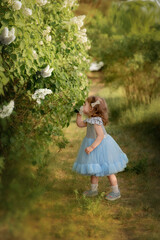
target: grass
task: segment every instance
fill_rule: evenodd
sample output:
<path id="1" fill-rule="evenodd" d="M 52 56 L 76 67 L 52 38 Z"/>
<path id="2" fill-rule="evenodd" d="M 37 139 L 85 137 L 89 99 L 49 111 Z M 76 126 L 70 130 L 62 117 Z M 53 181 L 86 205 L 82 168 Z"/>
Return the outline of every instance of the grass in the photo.
<path id="1" fill-rule="evenodd" d="M 139 122 L 143 122 L 142 119 L 150 115 L 153 117 L 156 112 L 152 109 L 156 109 L 156 100 L 152 106 L 148 106 L 149 111 L 140 111 L 141 107 L 133 112 L 132 118 L 129 111 L 126 107 L 122 115 L 121 110 L 118 118 L 111 116 L 112 121 L 105 129 L 117 142 L 129 158 L 129 163 L 125 171 L 117 174 L 118 183 L 121 191 L 121 198 L 112 202 L 104 199 L 104 194 L 110 192 L 110 185 L 107 177 L 99 177 L 99 195 L 93 198 L 87 198 L 81 195 L 83 191 L 90 188 L 90 181 L 89 177 L 80 175 L 72 171 L 72 166 L 78 152 L 82 140 L 86 133 L 86 128 L 78 128 L 76 125 L 76 115 L 72 118 L 70 126 L 65 129 L 65 135 L 69 141 L 67 147 L 59 152 L 57 147 L 53 145 L 50 146 L 51 155 L 50 156 L 50 184 L 46 192 L 32 208 L 27 216 L 22 219 L 15 215 L 14 219 L 8 219 L 5 223 L 1 224 L 0 231 L 0 239 L 7 240 L 7 239 L 26 240 L 39 240 L 43 239 L 48 240 L 55 240 L 59 239 L 68 240 L 72 239 L 77 240 L 101 239 L 110 240 L 119 239 L 128 240 L 158 240 L 160 237 L 159 223 L 160 215 L 160 198 L 159 193 L 160 189 L 159 182 L 158 157 L 159 151 L 149 138 L 147 141 L 143 131 L 133 131 L 132 127 Z M 124 104 L 124 92 L 122 88 L 117 90 L 109 89 L 103 85 L 99 78 L 101 74 L 95 73 L 91 76 L 93 80 L 92 84 L 90 94 L 95 94 L 109 99 L 108 104 L 112 113 L 112 105 L 116 109 L 121 108 Z M 133 116 L 138 119 L 133 121 Z M 122 100 L 115 101 L 117 98 Z"/>

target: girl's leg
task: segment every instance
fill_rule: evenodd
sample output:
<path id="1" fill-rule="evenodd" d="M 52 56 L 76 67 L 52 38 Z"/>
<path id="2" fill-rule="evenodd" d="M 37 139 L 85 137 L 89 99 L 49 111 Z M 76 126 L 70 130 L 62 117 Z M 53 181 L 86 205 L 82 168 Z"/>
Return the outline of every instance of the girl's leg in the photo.
<path id="1" fill-rule="evenodd" d="M 98 184 L 98 177 L 94 176 L 91 176 L 91 184 Z"/>
<path id="2" fill-rule="evenodd" d="M 111 185 L 113 186 L 117 185 L 117 179 L 115 175 L 116 174 L 112 174 L 108 176 L 107 176 L 109 180 Z"/>

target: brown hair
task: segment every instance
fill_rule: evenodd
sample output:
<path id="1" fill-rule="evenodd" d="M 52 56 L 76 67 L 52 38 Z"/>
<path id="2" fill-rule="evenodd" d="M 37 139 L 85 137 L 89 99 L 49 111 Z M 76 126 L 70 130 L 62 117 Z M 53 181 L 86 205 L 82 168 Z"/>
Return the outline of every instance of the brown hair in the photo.
<path id="1" fill-rule="evenodd" d="M 109 119 L 108 114 L 109 113 L 107 104 L 104 98 L 102 98 L 98 96 L 90 96 L 86 99 L 92 108 L 91 103 L 97 102 L 95 101 L 99 100 L 100 102 L 100 104 L 96 104 L 93 108 L 94 109 L 90 112 L 89 116 L 90 114 L 90 117 L 101 117 L 103 121 L 104 126 L 105 125 L 109 123 Z"/>

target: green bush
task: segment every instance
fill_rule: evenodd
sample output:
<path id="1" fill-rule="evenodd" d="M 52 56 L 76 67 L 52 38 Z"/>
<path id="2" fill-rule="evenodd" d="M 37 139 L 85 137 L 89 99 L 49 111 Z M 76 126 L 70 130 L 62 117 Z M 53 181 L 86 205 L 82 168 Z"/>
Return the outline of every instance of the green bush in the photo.
<path id="1" fill-rule="evenodd" d="M 0 77 L 0 127 L 1 131 L 0 150 L 1 154 L 0 159 L 0 165 L 1 179 L 0 183 L 1 195 L 3 206 L 13 210 L 23 205 L 24 199 L 31 200 L 40 193 L 44 191 L 48 183 L 47 178 L 48 174 L 47 170 L 49 154 L 48 147 L 53 140 L 59 148 L 63 148 L 68 142 L 63 133 L 63 128 L 69 126 L 71 117 L 74 113 L 74 107 L 80 102 L 84 101 L 89 91 L 89 84 L 85 73 L 89 68 L 90 58 L 87 51 L 90 47 L 90 41 L 87 39 L 86 30 L 82 28 L 85 16 L 74 16 L 73 10 L 78 6 L 78 0 L 70 2 L 61 0 L 57 1 L 51 0 L 24 0 L 20 1 L 1 0 L 0 5 Z"/>

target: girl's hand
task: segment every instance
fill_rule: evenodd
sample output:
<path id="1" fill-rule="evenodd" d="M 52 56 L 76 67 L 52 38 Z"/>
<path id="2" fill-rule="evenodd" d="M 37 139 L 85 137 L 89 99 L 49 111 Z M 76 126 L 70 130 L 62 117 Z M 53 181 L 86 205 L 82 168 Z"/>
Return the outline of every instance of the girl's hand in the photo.
<path id="1" fill-rule="evenodd" d="M 93 151 L 93 148 L 89 146 L 89 148 L 88 146 L 85 150 L 85 152 L 88 154 Z"/>

